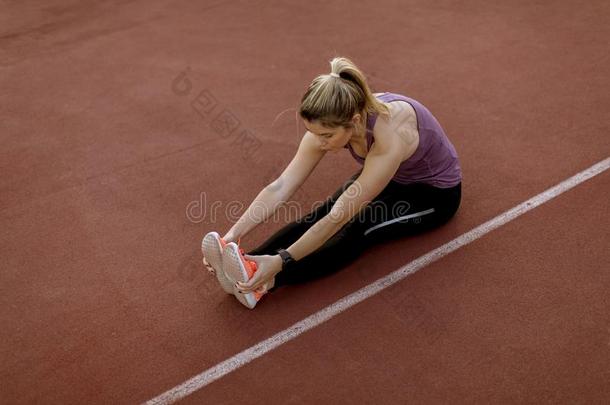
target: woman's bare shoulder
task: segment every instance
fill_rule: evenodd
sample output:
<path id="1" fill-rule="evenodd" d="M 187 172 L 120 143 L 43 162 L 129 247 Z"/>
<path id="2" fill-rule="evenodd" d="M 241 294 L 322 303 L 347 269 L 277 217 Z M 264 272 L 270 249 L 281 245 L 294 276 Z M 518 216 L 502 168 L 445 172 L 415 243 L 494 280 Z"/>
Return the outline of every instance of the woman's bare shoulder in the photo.
<path id="1" fill-rule="evenodd" d="M 395 148 L 401 151 L 405 159 L 411 156 L 416 148 L 419 141 L 419 135 L 417 125 L 417 119 L 415 111 L 409 103 L 401 101 L 400 101 L 385 104 L 390 108 L 390 115 L 379 115 L 374 127 L 375 144 L 379 142 L 379 148 L 383 150 L 390 150 Z"/>

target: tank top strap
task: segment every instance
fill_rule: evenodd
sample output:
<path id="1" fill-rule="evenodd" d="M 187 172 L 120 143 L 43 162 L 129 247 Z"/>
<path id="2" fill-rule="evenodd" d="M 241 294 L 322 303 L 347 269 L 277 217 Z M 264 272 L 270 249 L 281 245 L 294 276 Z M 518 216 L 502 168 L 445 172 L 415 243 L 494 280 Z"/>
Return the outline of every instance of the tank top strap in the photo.
<path id="1" fill-rule="evenodd" d="M 377 113 L 369 113 L 367 119 L 366 131 L 367 145 L 367 150 L 369 150 L 373 142 L 374 144 L 373 129 L 377 119 Z"/>

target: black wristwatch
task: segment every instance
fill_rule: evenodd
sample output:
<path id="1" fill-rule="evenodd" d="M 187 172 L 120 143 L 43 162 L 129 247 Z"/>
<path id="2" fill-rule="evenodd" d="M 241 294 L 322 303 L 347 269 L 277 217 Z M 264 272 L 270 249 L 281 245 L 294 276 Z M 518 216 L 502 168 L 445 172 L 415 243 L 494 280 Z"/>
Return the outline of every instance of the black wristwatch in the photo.
<path id="1" fill-rule="evenodd" d="M 290 255 L 290 253 L 284 249 L 280 249 L 276 251 L 282 259 L 282 270 L 284 270 L 286 266 L 290 263 L 295 262 L 294 258 Z"/>

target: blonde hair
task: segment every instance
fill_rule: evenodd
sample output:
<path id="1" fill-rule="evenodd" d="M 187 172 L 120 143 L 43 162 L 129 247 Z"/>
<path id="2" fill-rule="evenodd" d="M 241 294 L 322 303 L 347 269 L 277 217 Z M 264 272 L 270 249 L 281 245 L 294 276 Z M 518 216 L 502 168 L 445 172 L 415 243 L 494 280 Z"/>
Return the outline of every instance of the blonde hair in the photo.
<path id="1" fill-rule="evenodd" d="M 352 117 L 359 112 L 365 120 L 369 113 L 385 114 L 389 115 L 389 107 L 374 97 L 361 70 L 349 59 L 342 57 L 335 57 L 330 61 L 331 73 L 317 76 L 309 86 L 302 98 L 299 112 L 300 116 L 308 121 L 317 121 L 321 124 L 328 127 L 352 127 Z"/>

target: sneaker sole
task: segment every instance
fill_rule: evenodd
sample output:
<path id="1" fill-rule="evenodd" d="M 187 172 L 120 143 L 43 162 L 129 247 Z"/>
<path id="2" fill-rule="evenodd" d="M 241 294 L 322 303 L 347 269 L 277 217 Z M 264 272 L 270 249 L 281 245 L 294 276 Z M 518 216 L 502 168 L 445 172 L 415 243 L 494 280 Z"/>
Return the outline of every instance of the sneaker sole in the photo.
<path id="1" fill-rule="evenodd" d="M 223 253 L 223 249 L 220 236 L 217 232 L 210 232 L 204 236 L 201 246 L 202 252 L 208 263 L 215 271 L 216 278 L 225 292 L 229 294 L 234 294 L 233 289 L 233 283 L 226 276 L 222 266 Z"/>
<path id="2" fill-rule="evenodd" d="M 238 246 L 234 242 L 230 242 L 225 247 L 223 253 L 223 268 L 227 277 L 232 281 L 234 296 L 245 306 L 250 309 L 252 309 L 257 305 L 257 300 L 254 293 L 245 293 L 247 294 L 240 293 L 234 285 L 236 281 L 247 282 L 249 279 L 247 271 L 242 261 Z"/>

